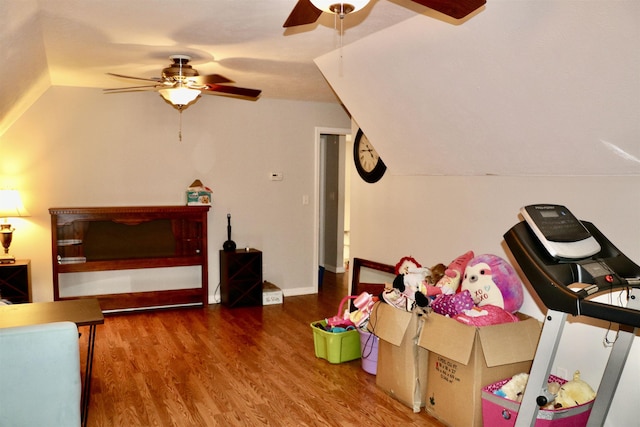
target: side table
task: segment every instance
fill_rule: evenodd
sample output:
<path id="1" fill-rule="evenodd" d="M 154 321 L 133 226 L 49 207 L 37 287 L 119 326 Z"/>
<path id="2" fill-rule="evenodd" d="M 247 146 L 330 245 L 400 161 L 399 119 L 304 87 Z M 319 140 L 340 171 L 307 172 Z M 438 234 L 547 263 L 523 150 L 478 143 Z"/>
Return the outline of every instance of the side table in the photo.
<path id="1" fill-rule="evenodd" d="M 0 264 L 0 299 L 5 299 L 13 303 L 27 303 L 32 302 L 32 296 L 30 270 L 30 260 L 16 260 L 15 263 Z"/>
<path id="2" fill-rule="evenodd" d="M 243 249 L 232 251 L 220 251 L 220 285 L 221 303 L 229 307 L 252 306 L 262 306 L 262 252 L 252 248 L 247 250 Z"/>

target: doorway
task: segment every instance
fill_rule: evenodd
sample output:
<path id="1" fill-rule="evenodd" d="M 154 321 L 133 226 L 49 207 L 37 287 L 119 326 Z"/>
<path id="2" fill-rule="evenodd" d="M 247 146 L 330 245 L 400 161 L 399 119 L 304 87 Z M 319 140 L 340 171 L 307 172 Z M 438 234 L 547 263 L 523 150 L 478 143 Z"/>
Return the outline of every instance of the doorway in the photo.
<path id="1" fill-rule="evenodd" d="M 350 171 L 348 162 L 351 142 L 351 129 L 338 129 L 316 128 L 316 153 L 317 159 L 316 188 L 316 204 L 318 208 L 316 214 L 316 256 L 318 272 L 316 291 L 321 289 L 325 272 L 343 274 L 348 269 L 349 251 L 349 231 L 350 227 L 349 216 L 349 186 Z"/>

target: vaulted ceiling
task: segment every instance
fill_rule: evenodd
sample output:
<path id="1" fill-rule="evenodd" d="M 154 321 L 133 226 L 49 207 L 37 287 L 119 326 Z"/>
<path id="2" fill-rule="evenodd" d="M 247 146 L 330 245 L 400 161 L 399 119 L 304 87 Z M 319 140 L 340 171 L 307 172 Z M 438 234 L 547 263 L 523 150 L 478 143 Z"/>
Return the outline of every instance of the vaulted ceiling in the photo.
<path id="1" fill-rule="evenodd" d="M 106 75 L 107 72 L 144 77 L 159 77 L 161 70 L 170 64 L 169 55 L 186 54 L 192 57 L 191 64 L 202 74 L 218 73 L 235 81 L 237 86 L 262 89 L 262 97 L 311 101 L 340 102 L 312 60 L 318 56 L 415 15 L 432 11 L 409 0 L 374 0 L 363 10 L 346 18 L 343 23 L 343 36 L 336 30 L 333 16 L 324 13 L 317 23 L 285 29 L 283 25 L 297 0 L 134 0 L 0 0 L 0 76 L 3 82 L 0 100 L 0 120 L 23 108 L 50 85 L 107 88 L 136 85 L 136 81 L 120 79 Z"/>
<path id="2" fill-rule="evenodd" d="M 323 15 L 317 23 L 286 29 L 282 26 L 297 0 L 0 0 L 0 135 L 50 86 L 109 88 L 128 86 L 137 82 L 108 76 L 108 72 L 143 77 L 158 77 L 172 54 L 190 54 L 193 66 L 202 74 L 219 73 L 235 81 L 238 86 L 261 89 L 263 98 L 342 103 L 380 151 L 392 173 L 414 175 L 612 175 L 640 174 L 640 31 L 640 3 L 635 0 L 493 0 L 463 21 L 455 21 L 409 0 L 372 0 L 366 8 L 345 18 L 341 37 L 332 15 Z"/>

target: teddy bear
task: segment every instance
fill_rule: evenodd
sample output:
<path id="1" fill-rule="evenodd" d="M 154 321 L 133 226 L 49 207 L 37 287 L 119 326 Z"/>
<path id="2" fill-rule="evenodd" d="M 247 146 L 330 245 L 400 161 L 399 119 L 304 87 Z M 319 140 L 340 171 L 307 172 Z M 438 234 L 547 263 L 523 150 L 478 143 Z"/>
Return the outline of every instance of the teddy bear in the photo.
<path id="1" fill-rule="evenodd" d="M 430 274 L 426 276 L 425 280 L 426 280 L 427 285 L 435 285 L 446 275 L 447 268 L 444 264 L 439 263 L 429 268 Z"/>
<path id="2" fill-rule="evenodd" d="M 573 379 L 560 386 L 554 401 L 554 408 L 558 409 L 561 408 L 566 408 L 581 405 L 595 399 L 596 394 L 589 384 L 588 384 L 580 378 L 580 371 L 576 370 L 573 376 Z"/>
<path id="3" fill-rule="evenodd" d="M 500 389 L 494 391 L 494 394 L 509 399 L 513 401 L 521 402 L 527 382 L 528 382 L 529 374 L 525 373 L 518 373 L 512 377 L 509 381 L 502 385 Z"/>

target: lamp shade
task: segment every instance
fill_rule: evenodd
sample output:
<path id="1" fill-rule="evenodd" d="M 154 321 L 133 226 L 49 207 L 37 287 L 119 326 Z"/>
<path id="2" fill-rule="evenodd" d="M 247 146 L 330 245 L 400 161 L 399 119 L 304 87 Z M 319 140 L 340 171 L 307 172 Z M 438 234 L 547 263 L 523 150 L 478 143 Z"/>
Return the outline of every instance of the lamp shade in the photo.
<path id="1" fill-rule="evenodd" d="M 196 89 L 192 89 L 182 86 L 180 87 L 163 89 L 159 90 L 159 92 L 163 98 L 175 106 L 183 106 L 188 104 L 192 102 L 199 96 L 201 92 Z"/>
<path id="2" fill-rule="evenodd" d="M 356 12 L 362 9 L 368 4 L 370 0 L 349 0 L 344 2 L 340 1 L 332 0 L 310 0 L 313 5 L 318 9 L 328 13 L 340 14 L 340 10 L 345 10 L 349 12 Z"/>
<path id="3" fill-rule="evenodd" d="M 16 190 L 2 189 L 0 192 L 0 218 L 17 217 L 22 217 L 29 216 L 29 212 L 25 209 L 21 200 L 19 192 Z"/>

